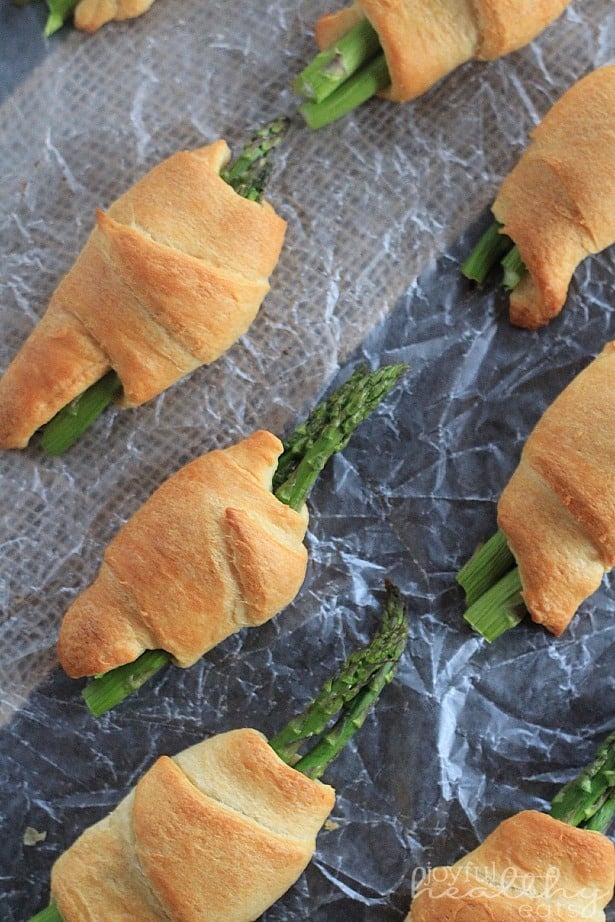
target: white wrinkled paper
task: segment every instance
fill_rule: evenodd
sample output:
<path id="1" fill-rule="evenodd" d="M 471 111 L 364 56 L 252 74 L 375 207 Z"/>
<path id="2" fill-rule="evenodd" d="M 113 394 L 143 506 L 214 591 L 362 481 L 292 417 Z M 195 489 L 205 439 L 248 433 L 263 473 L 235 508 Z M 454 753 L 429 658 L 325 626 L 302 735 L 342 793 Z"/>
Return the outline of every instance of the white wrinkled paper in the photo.
<path id="1" fill-rule="evenodd" d="M 608 578 L 559 641 L 526 624 L 489 647 L 465 629 L 454 575 L 478 542 L 493 532 L 496 500 L 536 419 L 561 389 L 612 337 L 613 249 L 589 260 L 577 271 L 563 315 L 534 334 L 510 327 L 503 293 L 473 288 L 459 276 L 459 264 L 483 230 L 499 183 L 526 145 L 527 133 L 576 79 L 615 56 L 615 12 L 610 0 L 579 0 L 530 47 L 495 63 L 466 65 L 416 102 L 400 106 L 374 100 L 351 116 L 314 135 L 296 117 L 270 184 L 268 198 L 289 223 L 286 244 L 266 301 L 250 332 L 224 357 L 137 411 L 108 413 L 64 459 L 45 458 L 34 448 L 0 456 L 0 791 L 2 919 L 23 920 L 45 905 L 51 863 L 83 829 L 113 807 L 158 754 L 175 752 L 214 732 L 250 724 L 271 735 L 303 705 L 351 648 L 373 631 L 386 575 L 408 595 L 412 635 L 397 676 L 357 738 L 325 776 L 339 793 L 331 824 L 319 837 L 317 855 L 300 882 L 264 917 L 268 920 L 402 920 L 424 868 L 455 860 L 513 811 L 545 807 L 555 790 L 587 761 L 615 721 L 612 668 L 614 596 Z M 314 52 L 311 27 L 324 8 L 316 3 L 158 0 L 148 14 L 133 22 L 109 25 L 91 38 L 73 31 L 0 109 L 0 370 L 6 367 L 90 232 L 94 214 L 172 151 L 225 137 L 235 149 L 253 129 L 281 112 L 297 112 L 289 82 Z M 170 669 L 98 723 L 84 713 L 79 688 L 57 669 L 54 644 L 62 613 L 97 571 L 105 545 L 161 481 L 198 454 L 262 427 L 286 435 L 339 372 L 338 382 L 359 362 L 407 361 L 411 367 L 403 382 L 323 474 L 312 495 L 308 577 L 296 601 L 270 624 L 230 638 L 190 670 Z M 23 845 L 27 826 L 47 834 L 36 846 Z"/>

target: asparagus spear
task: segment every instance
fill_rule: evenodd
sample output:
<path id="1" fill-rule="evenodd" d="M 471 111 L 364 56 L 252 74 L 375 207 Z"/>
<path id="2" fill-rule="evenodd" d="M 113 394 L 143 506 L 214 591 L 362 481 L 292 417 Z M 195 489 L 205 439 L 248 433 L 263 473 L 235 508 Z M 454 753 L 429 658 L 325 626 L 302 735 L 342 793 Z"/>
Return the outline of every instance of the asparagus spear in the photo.
<path id="1" fill-rule="evenodd" d="M 520 623 L 527 614 L 521 594 L 522 589 L 519 571 L 515 564 L 515 559 L 509 548 L 505 535 L 499 529 L 485 544 L 480 547 L 459 572 L 457 576 L 457 581 L 465 592 L 467 606 L 464 618 L 474 629 L 491 643 L 505 632 Z"/>
<path id="2" fill-rule="evenodd" d="M 385 586 L 386 591 L 381 625 L 368 645 L 351 653 L 338 672 L 327 680 L 319 693 L 303 713 L 294 718 L 270 740 L 270 745 L 284 762 L 313 779 L 319 778 L 349 740 L 363 724 L 369 711 L 386 685 L 392 680 L 405 647 L 408 634 L 405 603 L 397 587 L 387 580 Z M 31 918 L 29 922 L 64 922 L 54 903 Z M 322 738 L 301 757 L 297 757 L 297 750 L 311 738 L 322 734 Z M 337 723 L 327 732 L 327 727 L 334 718 Z"/>
<path id="3" fill-rule="evenodd" d="M 41 448 L 51 455 L 59 455 L 71 447 L 120 392 L 121 384 L 115 372 L 111 371 L 55 415 L 41 430 Z M 220 175 L 240 196 L 255 202 L 260 202 L 272 169 L 271 155 L 284 138 L 290 123 L 288 118 L 282 116 L 275 119 L 261 128 L 243 147 L 237 157 Z"/>
<path id="4" fill-rule="evenodd" d="M 365 18 L 352 28 L 331 48 L 317 55 L 309 65 L 297 76 L 292 87 L 298 95 L 306 97 L 307 101 L 299 109 L 309 127 L 316 130 L 338 119 L 363 103 L 390 84 L 390 75 L 377 33 Z"/>
<path id="5" fill-rule="evenodd" d="M 353 704 L 360 693 L 371 687 L 374 682 L 378 682 L 384 672 L 387 677 L 392 677 L 394 666 L 405 645 L 407 637 L 407 626 L 405 618 L 405 606 L 398 588 L 387 580 L 382 625 L 367 648 L 352 652 L 338 673 L 325 682 L 319 694 L 304 711 L 296 716 L 270 740 L 270 745 L 285 762 L 294 766 L 305 765 L 306 754 L 300 758 L 297 754 L 302 745 L 312 738 L 323 733 L 333 717 Z"/>
<path id="6" fill-rule="evenodd" d="M 344 448 L 356 427 L 369 415 L 392 388 L 407 367 L 403 365 L 383 366 L 371 373 L 359 368 L 343 386 L 322 402 L 288 440 L 278 463 L 277 475 L 282 470 L 282 477 L 276 476 L 273 487 L 276 498 L 295 509 L 301 508 L 316 478 L 331 456 Z M 93 716 L 100 716 L 142 685 L 172 658 L 166 651 L 157 650 L 144 652 L 137 660 L 96 677 L 85 686 L 82 693 L 88 707 Z"/>
<path id="7" fill-rule="evenodd" d="M 461 272 L 469 279 L 482 284 L 495 265 L 499 262 L 503 270 L 502 285 L 511 291 L 518 285 L 527 270 L 517 248 L 509 237 L 501 233 L 502 225 L 495 220 L 485 232 L 470 254 L 461 266 Z"/>
<path id="8" fill-rule="evenodd" d="M 593 762 L 583 770 L 579 776 L 565 785 L 552 800 L 550 814 L 555 818 L 574 826 L 579 826 L 605 833 L 615 815 L 615 733 L 611 733 L 600 746 Z"/>

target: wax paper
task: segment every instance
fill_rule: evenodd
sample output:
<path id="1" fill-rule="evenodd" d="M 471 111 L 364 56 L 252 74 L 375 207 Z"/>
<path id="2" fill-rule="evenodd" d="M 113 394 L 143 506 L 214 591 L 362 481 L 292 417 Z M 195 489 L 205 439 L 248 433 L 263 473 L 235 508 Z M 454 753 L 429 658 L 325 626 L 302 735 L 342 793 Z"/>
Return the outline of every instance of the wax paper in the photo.
<path id="1" fill-rule="evenodd" d="M 36 446 L 0 457 L 0 825 L 0 916 L 22 921 L 46 904 L 51 863 L 82 831 L 112 808 L 160 753 L 171 754 L 215 732 L 250 725 L 271 735 L 304 704 L 347 653 L 375 630 L 385 577 L 395 580 L 408 600 L 411 638 L 396 677 L 356 738 L 324 776 L 337 790 L 337 803 L 306 874 L 263 918 L 373 921 L 403 919 L 416 883 L 429 866 L 451 862 L 476 845 L 501 819 L 522 808 L 545 808 L 556 789 L 591 758 L 600 739 L 615 726 L 613 589 L 610 579 L 585 603 L 561 640 L 525 623 L 490 647 L 466 628 L 454 573 L 495 526 L 495 501 L 517 462 L 523 441 L 546 406 L 612 336 L 613 249 L 586 261 L 575 275 L 566 309 L 548 328 L 531 334 L 508 325 L 505 295 L 488 285 L 478 290 L 461 278 L 458 265 L 489 221 L 488 208 L 501 180 L 526 145 L 528 132 L 575 79 L 614 58 L 615 11 L 610 0 L 578 0 L 528 48 L 490 64 L 466 64 L 414 103 L 398 106 L 374 99 L 351 116 L 313 135 L 297 116 L 290 80 L 313 54 L 312 23 L 325 9 L 314 0 L 234 3 L 223 0 L 157 0 L 146 16 L 106 27 L 92 37 L 70 31 L 0 109 L 0 368 L 6 368 L 89 233 L 95 207 L 105 207 L 150 167 L 176 150 L 225 137 L 234 149 L 256 127 L 283 111 L 294 120 L 269 185 L 268 198 L 289 223 L 286 244 L 266 301 L 250 331 L 224 356 L 138 410 L 106 413 L 73 451 L 58 460 L 43 456 Z M 168 475 L 205 450 L 230 443 L 260 426 L 285 436 L 327 388 L 345 379 L 357 363 L 408 362 L 403 381 L 322 474 L 310 498 L 309 569 L 298 598 L 271 623 L 231 637 L 189 670 L 168 669 L 115 711 L 96 722 L 84 709 L 77 683 L 60 673 L 54 645 L 63 611 L 95 575 L 108 540 Z"/>

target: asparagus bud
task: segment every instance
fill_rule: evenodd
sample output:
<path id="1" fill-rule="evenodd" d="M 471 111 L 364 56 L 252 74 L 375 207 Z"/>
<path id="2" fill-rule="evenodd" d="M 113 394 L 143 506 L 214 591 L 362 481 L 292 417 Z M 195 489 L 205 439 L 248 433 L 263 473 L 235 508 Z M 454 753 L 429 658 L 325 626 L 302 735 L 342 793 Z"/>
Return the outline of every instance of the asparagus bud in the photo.
<path id="1" fill-rule="evenodd" d="M 286 443 L 274 477 L 273 488 L 278 499 L 294 509 L 300 509 L 316 478 L 332 455 L 344 449 L 357 426 L 369 416 L 395 384 L 408 366 L 400 365 L 383 366 L 371 373 L 359 367 L 343 386 L 320 405 L 295 432 Z"/>
<path id="2" fill-rule="evenodd" d="M 338 673 L 330 678 L 310 705 L 286 725 L 270 742 L 277 754 L 290 765 L 313 779 L 320 778 L 328 766 L 360 727 L 385 686 L 392 680 L 405 647 L 408 633 L 405 603 L 397 587 L 387 581 L 382 625 L 368 646 L 351 654 Z M 298 751 L 305 742 L 322 734 L 321 738 L 302 756 L 298 757 Z M 334 718 L 335 724 L 327 732 L 327 727 Z"/>
<path id="3" fill-rule="evenodd" d="M 564 786 L 552 800 L 550 814 L 555 818 L 574 826 L 579 826 L 605 832 L 615 814 L 615 733 L 611 733 L 599 748 L 593 762 L 583 770 L 579 776 Z"/>

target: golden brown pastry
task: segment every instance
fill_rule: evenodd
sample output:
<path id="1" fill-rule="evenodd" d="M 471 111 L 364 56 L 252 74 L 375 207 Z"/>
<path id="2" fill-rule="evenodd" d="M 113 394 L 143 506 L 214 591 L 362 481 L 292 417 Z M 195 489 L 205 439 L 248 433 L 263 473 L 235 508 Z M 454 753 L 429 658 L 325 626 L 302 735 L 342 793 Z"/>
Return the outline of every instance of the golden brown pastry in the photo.
<path id="1" fill-rule="evenodd" d="M 526 442 L 519 463 L 498 503 L 498 522 L 519 565 L 524 601 L 534 621 L 542 624 L 555 635 L 561 634 L 584 599 L 597 589 L 604 573 L 615 564 L 615 402 L 612 397 L 615 380 L 615 343 L 610 342 L 591 364 L 571 382 L 544 413 Z"/>
<path id="2" fill-rule="evenodd" d="M 610 840 L 600 833 L 576 828 L 536 811 L 524 811 L 501 823 L 478 848 L 450 867 L 433 868 L 419 887 L 406 922 L 537 922 L 542 919 L 551 922 L 605 922 L 603 908 L 611 901 L 615 879 L 615 848 Z"/>
<path id="3" fill-rule="evenodd" d="M 587 255 L 598 252 L 615 242 L 615 66 L 608 66 L 593 72 L 573 86 L 552 108 L 531 136 L 532 142 L 503 183 L 493 207 L 494 216 L 503 225 L 502 232 L 510 237 L 518 247 L 528 272 L 510 295 L 510 318 L 512 323 L 532 330 L 545 324 L 560 312 L 565 302 L 570 281 L 577 266 Z"/>
<path id="4" fill-rule="evenodd" d="M 182 468 L 157 489 L 109 544 L 95 582 L 75 599 L 65 616 L 59 633 L 58 652 L 61 665 L 70 677 L 92 676 L 134 660 L 147 649 L 165 649 L 179 666 L 186 667 L 239 628 L 263 624 L 292 601 L 304 579 L 308 554 L 302 543 L 308 520 L 306 507 L 299 513 L 279 501 L 271 492 L 271 481 L 283 446 L 272 433 L 260 431 L 228 449 L 211 451 Z"/>
<path id="5" fill-rule="evenodd" d="M 137 17 L 148 11 L 155 0 L 79 0 L 74 13 L 74 23 L 78 29 L 91 33 L 110 21 L 120 21 Z"/>
<path id="6" fill-rule="evenodd" d="M 222 139 L 205 147 L 175 154 L 154 168 L 110 206 L 108 212 L 97 211 L 97 224 L 76 262 L 58 286 L 42 318 L 0 380 L 0 448 L 25 447 L 33 433 L 110 369 L 116 370 L 123 387 L 122 406 L 129 407 L 143 403 L 198 366 L 215 360 L 249 328 L 269 288 L 268 278 L 278 260 L 287 225 L 267 203 L 255 203 L 238 195 L 218 174 L 229 159 L 229 149 Z"/>
<path id="7" fill-rule="evenodd" d="M 65 922 L 90 922 L 105 919 L 117 922 L 252 922 L 294 884 L 309 862 L 315 850 L 315 838 L 334 804 L 334 789 L 293 770 L 276 755 L 260 732 L 243 728 L 213 737 L 176 755 L 173 759 L 163 756 L 146 772 L 134 789 L 109 816 L 87 830 L 57 861 L 52 869 L 51 893 Z"/>
<path id="8" fill-rule="evenodd" d="M 327 49 L 365 16 L 378 33 L 391 79 L 391 85 L 382 95 L 393 101 L 404 102 L 425 92 L 441 78 L 468 60 L 491 60 L 514 51 L 531 41 L 568 6 L 570 0 L 358 0 L 352 6 L 322 17 L 316 24 L 316 40 L 321 49 Z"/>

